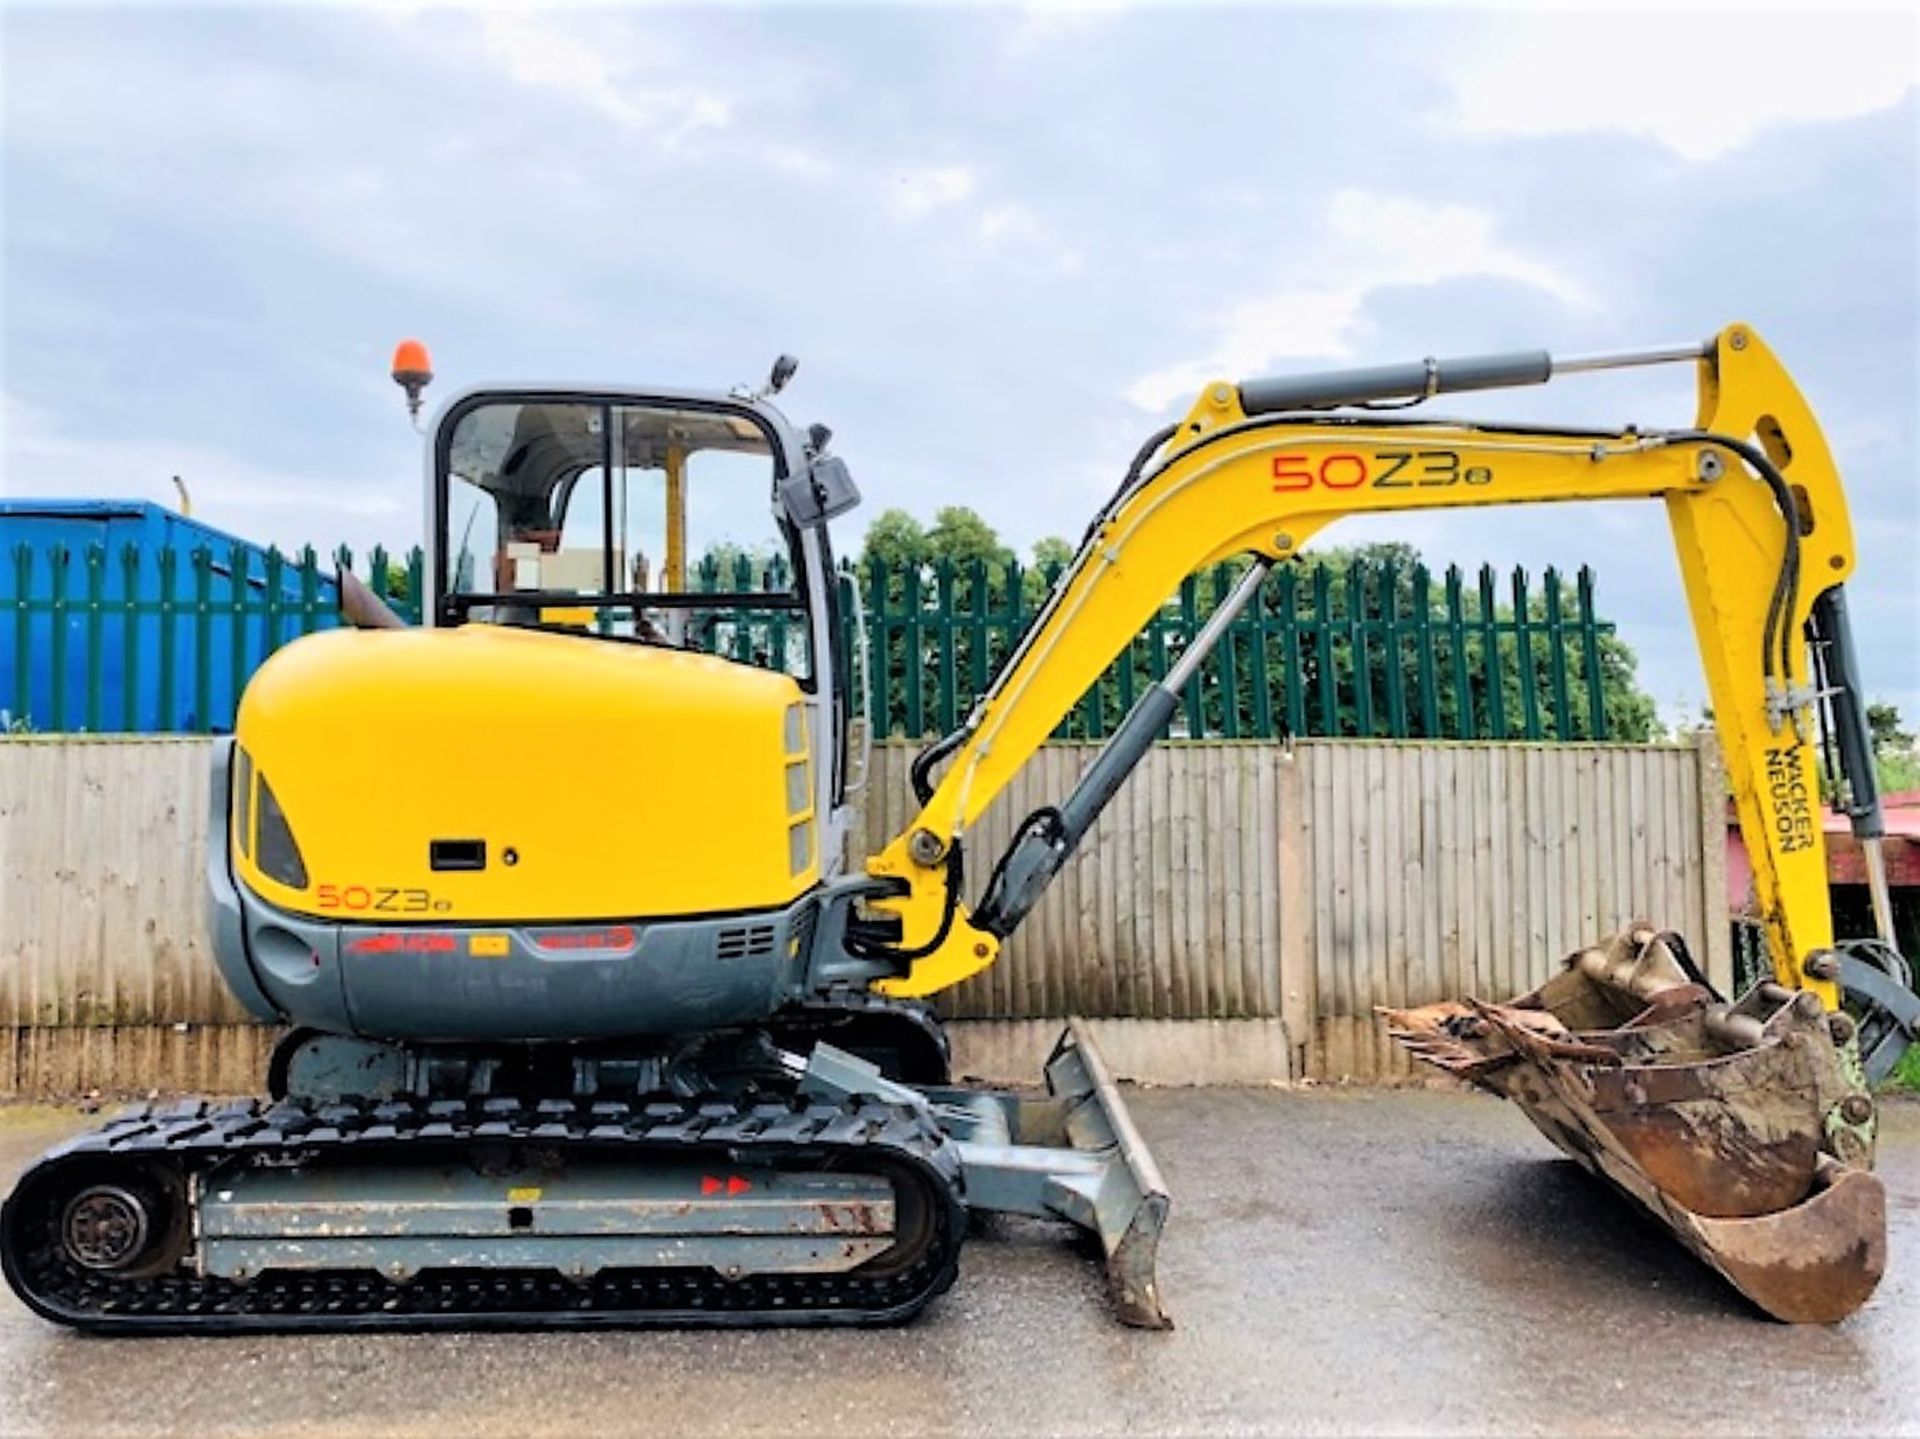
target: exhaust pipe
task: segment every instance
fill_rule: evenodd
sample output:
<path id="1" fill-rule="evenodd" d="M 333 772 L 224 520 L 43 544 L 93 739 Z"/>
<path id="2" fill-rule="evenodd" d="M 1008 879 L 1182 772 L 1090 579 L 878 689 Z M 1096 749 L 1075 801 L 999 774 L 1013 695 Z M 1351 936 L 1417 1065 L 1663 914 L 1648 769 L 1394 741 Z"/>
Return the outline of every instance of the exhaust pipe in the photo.
<path id="1" fill-rule="evenodd" d="M 343 569 L 338 576 L 340 613 L 352 627 L 363 629 L 399 629 L 408 627 L 407 622 L 367 585 L 351 572 Z"/>

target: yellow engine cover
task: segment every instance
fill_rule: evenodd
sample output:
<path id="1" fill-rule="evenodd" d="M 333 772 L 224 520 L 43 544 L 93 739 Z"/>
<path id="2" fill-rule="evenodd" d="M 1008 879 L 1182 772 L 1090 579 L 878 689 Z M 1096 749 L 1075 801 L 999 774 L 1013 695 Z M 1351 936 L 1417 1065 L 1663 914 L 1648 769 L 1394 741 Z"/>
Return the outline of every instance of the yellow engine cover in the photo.
<path id="1" fill-rule="evenodd" d="M 269 902 L 302 914 L 347 920 L 493 923 L 661 917 L 761 909 L 786 903 L 818 881 L 818 840 L 801 688 L 792 678 L 700 654 L 579 636 L 474 624 L 450 630 L 331 631 L 304 638 L 275 653 L 256 673 L 240 705 L 235 735 L 251 766 L 235 765 L 251 788 L 230 807 L 235 867 L 244 883 Z M 280 882 L 260 868 L 259 825 L 268 786 L 294 838 L 306 876 L 303 888 Z M 485 846 L 484 869 L 434 868 L 434 842 Z"/>

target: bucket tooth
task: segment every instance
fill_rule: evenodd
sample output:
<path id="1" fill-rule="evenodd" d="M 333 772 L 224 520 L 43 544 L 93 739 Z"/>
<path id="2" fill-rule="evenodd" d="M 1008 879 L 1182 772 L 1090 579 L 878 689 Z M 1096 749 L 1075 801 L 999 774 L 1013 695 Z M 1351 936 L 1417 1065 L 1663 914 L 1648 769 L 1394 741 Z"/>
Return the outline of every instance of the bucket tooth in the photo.
<path id="1" fill-rule="evenodd" d="M 1540 1131 L 1572 1158 L 1625 1193 L 1766 1313 L 1787 1322 L 1832 1323 L 1852 1313 L 1872 1294 L 1885 1266 L 1885 1188 L 1864 1166 L 1870 1162 L 1870 1101 L 1841 1057 L 1818 999 L 1765 982 L 1729 1005 L 1699 981 L 1674 938 L 1643 924 L 1570 958 L 1561 972 L 1536 990 L 1498 1006 L 1470 999 L 1381 1012 L 1393 1038 L 1424 1062 L 1516 1102 Z M 1855 1115 L 1852 1126 L 1833 1122 L 1844 1111 Z"/>

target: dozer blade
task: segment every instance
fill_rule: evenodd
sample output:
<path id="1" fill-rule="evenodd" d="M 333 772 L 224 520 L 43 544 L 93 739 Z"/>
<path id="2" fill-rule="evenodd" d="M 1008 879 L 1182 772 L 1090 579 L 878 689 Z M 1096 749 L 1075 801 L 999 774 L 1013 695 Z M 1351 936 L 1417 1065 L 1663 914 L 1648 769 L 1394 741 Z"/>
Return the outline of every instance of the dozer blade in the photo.
<path id="1" fill-rule="evenodd" d="M 1692 971 L 1676 938 L 1642 925 L 1568 959 L 1565 969 L 1541 987 L 1500 1006 L 1471 1000 L 1382 1012 L 1396 1041 L 1428 1063 L 1518 1103 L 1538 1129 L 1570 1157 L 1619 1188 L 1769 1315 L 1787 1322 L 1832 1323 L 1847 1316 L 1870 1297 L 1886 1265 L 1884 1186 L 1870 1173 L 1872 1100 L 1843 1058 L 1818 997 L 1762 982 L 1733 1005 L 1718 1000 Z"/>
<path id="2" fill-rule="evenodd" d="M 1157 1248 L 1169 1208 L 1169 1196 L 1157 1165 L 1136 1127 L 1108 1067 L 1082 1021 L 1074 1018 L 1060 1037 L 1046 1066 L 1047 1097 L 951 1089 L 926 1091 L 945 1130 L 959 1139 L 968 1208 L 1066 1220 L 1096 1235 L 1104 1251 L 1107 1281 L 1118 1319 L 1131 1326 L 1154 1329 L 1173 1327 L 1160 1299 L 1157 1277 Z"/>
<path id="3" fill-rule="evenodd" d="M 1078 1154 L 1098 1156 L 1099 1164 L 1094 1184 L 1070 1183 L 1065 1186 L 1081 1200 L 1106 1253 L 1109 1287 L 1121 1320 L 1136 1327 L 1171 1328 L 1172 1322 L 1161 1305 L 1157 1281 L 1157 1249 L 1171 1202 L 1158 1166 L 1139 1133 L 1104 1061 L 1081 1020 L 1073 1019 L 1059 1039 L 1045 1071 L 1056 1107 L 1058 1131 Z"/>
<path id="4" fill-rule="evenodd" d="M 1004 1091 L 909 1086 L 884 1078 L 874 1064 L 823 1042 L 813 1048 L 800 1084 L 803 1092 L 832 1099 L 863 1094 L 907 1105 L 924 1105 L 959 1153 L 967 1209 L 1069 1221 L 1097 1236 L 1105 1253 L 1107 1278 L 1118 1318 L 1132 1326 L 1161 1329 L 1173 1327 L 1160 1302 L 1156 1269 L 1158 1241 L 1170 1206 L 1165 1184 L 1083 1022 L 1072 1019 L 1046 1064 L 1046 1097 Z"/>

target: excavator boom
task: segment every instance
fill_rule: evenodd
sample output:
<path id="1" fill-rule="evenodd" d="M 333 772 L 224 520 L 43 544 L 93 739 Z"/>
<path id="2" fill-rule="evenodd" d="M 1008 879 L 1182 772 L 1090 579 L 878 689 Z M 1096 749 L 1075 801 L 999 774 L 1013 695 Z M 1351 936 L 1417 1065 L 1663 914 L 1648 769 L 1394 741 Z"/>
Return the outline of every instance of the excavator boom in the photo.
<path id="1" fill-rule="evenodd" d="M 1751 328 L 1734 324 L 1704 344 L 1557 362 L 1537 352 L 1209 386 L 1182 420 L 1154 437 L 1094 524 L 1045 606 L 960 729 L 933 747 L 915 770 L 922 808 L 868 868 L 893 890 L 877 904 L 897 916 L 908 970 L 883 987 L 900 996 L 934 993 L 986 967 L 1173 714 L 1178 693 L 1268 572 L 1341 517 L 1403 511 L 1585 501 L 1658 500 L 1666 509 L 1772 959 L 1773 980 L 1736 1007 L 1719 998 L 1686 959 L 1635 980 L 1570 959 L 1567 980 L 1493 1010 L 1449 1003 L 1388 1018 L 1421 1056 L 1518 1099 L 1555 1142 L 1629 1193 L 1769 1310 L 1785 1318 L 1836 1318 L 1862 1301 L 1879 1275 L 1881 1195 L 1869 1174 L 1874 1115 L 1852 1020 L 1840 1011 L 1846 958 L 1835 950 L 1821 829 L 1816 724 L 1823 711 L 1838 733 L 1856 831 L 1873 839 L 1879 822 L 1841 585 L 1854 568 L 1853 538 L 1842 488 L 1824 437 L 1799 389 Z M 956 892 L 967 833 L 1064 715 L 1188 573 L 1238 558 L 1249 567 L 1161 684 L 1150 688 L 1067 798 L 1025 819 L 971 912 Z M 1443 393 L 1543 383 L 1559 372 L 1678 362 L 1694 368 L 1699 407 L 1688 428 L 1593 431 L 1431 420 L 1396 411 Z M 1767 1223 L 1772 1271 L 1793 1267 L 1825 1245 L 1817 1296 L 1776 1297 L 1735 1220 Z M 1724 1204 L 1746 1156 L 1785 1129 L 1792 1158 L 1760 1203 Z M 1913 997 L 1897 985 L 1892 1011 L 1878 1014 L 1882 1068 L 1915 1033 Z M 1660 1070 L 1626 1082 L 1613 1115 L 1593 1109 L 1593 1078 Z M 1708 1082 L 1727 1061 L 1768 1075 L 1743 1087 Z M 1659 931 L 1637 925 L 1615 943 L 1647 948 Z M 1788 1212 L 1810 1205 L 1802 1254 Z M 1794 1053 L 1789 1076 L 1774 1051 Z"/>

